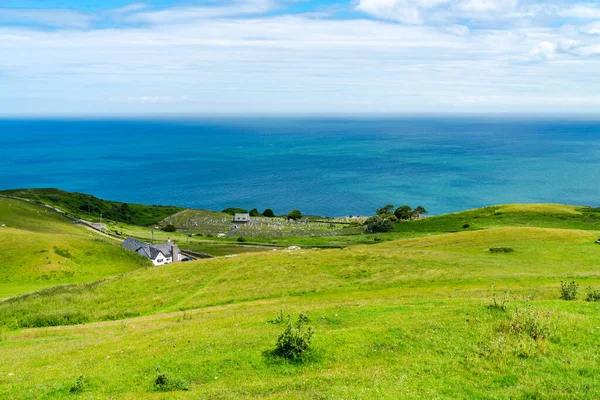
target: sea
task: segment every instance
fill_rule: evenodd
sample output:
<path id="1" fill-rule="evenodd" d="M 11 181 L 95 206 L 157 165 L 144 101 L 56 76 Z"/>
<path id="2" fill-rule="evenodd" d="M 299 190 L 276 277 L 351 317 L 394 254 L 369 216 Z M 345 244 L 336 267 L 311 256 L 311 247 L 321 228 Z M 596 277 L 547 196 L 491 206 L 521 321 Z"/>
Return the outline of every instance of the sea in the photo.
<path id="1" fill-rule="evenodd" d="M 229 207 L 272 209 L 279 215 L 296 208 L 304 214 L 333 216 L 372 215 L 376 209 L 388 204 L 422 206 L 433 215 L 498 204 L 547 202 L 600 206 L 600 118 L 587 117 L 511 116 L 420 116 L 387 118 L 295 117 L 176 118 L 168 119 L 6 119 L 0 120 L 0 189 L 29 188 L 56 188 L 90 194 L 106 199 L 127 202 L 219 210 Z"/>

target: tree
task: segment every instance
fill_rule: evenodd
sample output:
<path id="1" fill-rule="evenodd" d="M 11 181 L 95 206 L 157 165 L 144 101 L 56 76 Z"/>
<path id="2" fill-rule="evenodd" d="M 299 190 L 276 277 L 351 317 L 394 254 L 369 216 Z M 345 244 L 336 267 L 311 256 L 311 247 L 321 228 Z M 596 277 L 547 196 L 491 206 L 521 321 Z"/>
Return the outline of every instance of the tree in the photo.
<path id="1" fill-rule="evenodd" d="M 263 211 L 262 215 L 266 217 L 271 218 L 275 216 L 274 211 L 268 208 Z"/>
<path id="2" fill-rule="evenodd" d="M 287 215 L 287 219 L 290 220 L 298 220 L 302 218 L 302 214 L 299 210 L 295 209 L 294 209 Z"/>
<path id="3" fill-rule="evenodd" d="M 249 212 L 245 209 L 241 208 L 234 208 L 230 207 L 223 210 L 222 213 L 228 214 L 233 216 L 237 213 L 247 213 Z"/>
<path id="4" fill-rule="evenodd" d="M 390 204 L 389 204 L 379 209 L 376 212 L 377 215 L 389 215 L 393 214 L 394 208 L 394 206 Z"/>
<path id="5" fill-rule="evenodd" d="M 370 233 L 388 232 L 392 230 L 394 226 L 392 222 L 380 215 L 375 216 L 371 217 L 365 221 L 366 231 Z"/>
<path id="6" fill-rule="evenodd" d="M 419 206 L 414 209 L 414 211 L 415 217 L 419 218 L 421 215 L 425 215 L 429 213 L 421 206 Z"/>
<path id="7" fill-rule="evenodd" d="M 407 220 L 412 218 L 413 214 L 412 208 L 409 206 L 405 205 L 397 208 L 394 213 L 398 220 Z"/>
<path id="8" fill-rule="evenodd" d="M 260 214 L 256 208 L 252 208 L 254 209 L 250 210 L 249 215 L 252 217 L 258 217 Z"/>

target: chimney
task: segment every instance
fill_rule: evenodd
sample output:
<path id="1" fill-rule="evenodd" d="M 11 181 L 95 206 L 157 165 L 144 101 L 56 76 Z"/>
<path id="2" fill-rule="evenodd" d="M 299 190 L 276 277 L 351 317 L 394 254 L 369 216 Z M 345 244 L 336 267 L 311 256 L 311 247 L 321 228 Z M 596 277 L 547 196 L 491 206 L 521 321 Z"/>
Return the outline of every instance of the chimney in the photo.
<path id="1" fill-rule="evenodd" d="M 178 246 L 173 242 L 171 247 L 172 257 L 172 262 L 176 262 L 180 261 L 180 257 L 179 250 Z"/>

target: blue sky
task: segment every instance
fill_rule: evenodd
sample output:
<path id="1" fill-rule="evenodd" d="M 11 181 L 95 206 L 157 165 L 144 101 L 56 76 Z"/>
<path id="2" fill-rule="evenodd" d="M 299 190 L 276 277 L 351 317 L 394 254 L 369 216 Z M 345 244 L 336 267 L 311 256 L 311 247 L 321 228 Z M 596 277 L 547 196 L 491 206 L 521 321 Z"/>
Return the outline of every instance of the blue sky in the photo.
<path id="1" fill-rule="evenodd" d="M 0 116 L 42 115 L 275 114 L 365 114 L 429 112 L 436 113 L 592 113 L 600 111 L 600 1 L 524 0 L 297 0 L 148 1 L 0 0 Z"/>

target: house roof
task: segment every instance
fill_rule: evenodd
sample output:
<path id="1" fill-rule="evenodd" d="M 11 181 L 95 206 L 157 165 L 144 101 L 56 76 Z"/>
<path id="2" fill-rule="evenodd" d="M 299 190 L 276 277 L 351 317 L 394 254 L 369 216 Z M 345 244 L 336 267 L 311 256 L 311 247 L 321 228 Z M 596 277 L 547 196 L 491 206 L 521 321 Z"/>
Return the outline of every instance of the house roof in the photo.
<path id="1" fill-rule="evenodd" d="M 250 220 L 250 216 L 249 213 L 236 213 L 234 217 L 234 221 L 246 221 Z"/>
<path id="2" fill-rule="evenodd" d="M 168 242 L 160 244 L 149 244 L 130 237 L 122 243 L 121 247 L 127 248 L 136 252 L 141 255 L 145 256 L 154 260 L 161 254 L 165 257 L 172 257 L 172 243 Z"/>
<path id="3" fill-rule="evenodd" d="M 129 237 L 123 242 L 121 246 L 132 250 L 135 251 L 142 247 L 147 246 L 147 244 L 131 237 Z"/>

